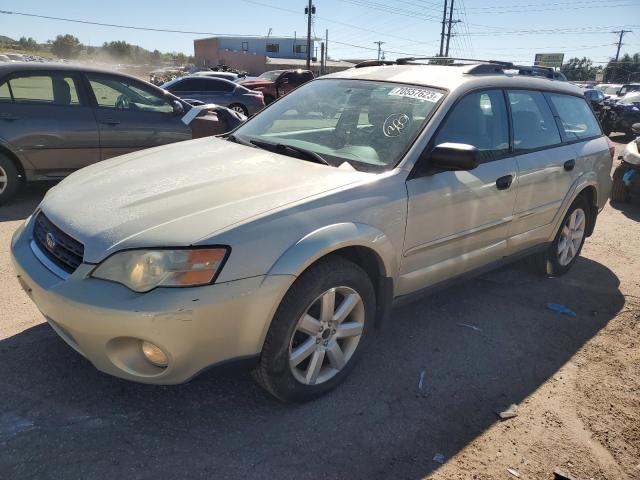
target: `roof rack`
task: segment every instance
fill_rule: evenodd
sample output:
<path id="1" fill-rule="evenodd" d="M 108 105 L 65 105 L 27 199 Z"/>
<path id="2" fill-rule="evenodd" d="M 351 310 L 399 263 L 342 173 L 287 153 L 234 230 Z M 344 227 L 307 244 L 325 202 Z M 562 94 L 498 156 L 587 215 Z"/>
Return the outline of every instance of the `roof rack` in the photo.
<path id="1" fill-rule="evenodd" d="M 474 67 L 465 72 L 468 74 L 480 74 L 503 73 L 507 70 L 517 70 L 519 75 L 526 75 L 559 80 L 566 80 L 563 74 L 550 67 L 517 65 L 511 62 L 494 60 L 486 60 L 465 58 L 451 57 L 429 56 L 431 57 L 413 57 L 399 58 L 395 61 L 385 60 L 372 60 L 361 62 L 355 65 L 356 68 L 375 66 L 402 65 L 425 65 L 421 61 L 430 61 L 432 65 L 459 66 L 467 64 Z"/>

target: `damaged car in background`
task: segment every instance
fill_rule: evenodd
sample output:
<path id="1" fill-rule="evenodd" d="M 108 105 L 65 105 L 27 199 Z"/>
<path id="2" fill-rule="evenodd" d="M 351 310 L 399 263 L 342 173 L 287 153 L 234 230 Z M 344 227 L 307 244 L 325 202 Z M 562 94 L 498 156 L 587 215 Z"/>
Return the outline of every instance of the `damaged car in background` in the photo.
<path id="1" fill-rule="evenodd" d="M 99 161 L 134 151 L 181 141 L 228 132 L 245 120 L 244 116 L 217 105 L 196 107 L 155 86 L 130 76 L 104 70 L 64 64 L 26 63 L 9 63 L 0 65 L 0 205 L 10 199 L 25 182 L 60 179 L 77 170 Z"/>

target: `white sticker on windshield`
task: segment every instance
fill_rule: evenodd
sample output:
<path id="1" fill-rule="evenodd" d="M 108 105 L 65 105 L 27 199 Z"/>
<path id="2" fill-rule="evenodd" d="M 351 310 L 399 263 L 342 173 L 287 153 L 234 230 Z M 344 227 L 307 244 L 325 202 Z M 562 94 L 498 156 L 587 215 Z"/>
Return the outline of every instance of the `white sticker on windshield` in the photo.
<path id="1" fill-rule="evenodd" d="M 405 97 L 432 102 L 434 103 L 441 99 L 444 94 L 430 90 L 421 88 L 407 87 L 396 87 L 391 90 L 388 95 Z"/>

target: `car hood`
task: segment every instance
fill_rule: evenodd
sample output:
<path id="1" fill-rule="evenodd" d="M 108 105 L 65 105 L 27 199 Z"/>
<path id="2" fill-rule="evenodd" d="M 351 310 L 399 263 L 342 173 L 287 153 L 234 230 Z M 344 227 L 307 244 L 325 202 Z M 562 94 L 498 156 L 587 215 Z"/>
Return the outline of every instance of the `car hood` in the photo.
<path id="1" fill-rule="evenodd" d="M 129 248 L 183 246 L 206 243 L 212 235 L 267 213 L 341 187 L 369 179 L 374 175 L 349 168 L 329 167 L 215 138 L 204 138 L 141 151 L 96 164 L 74 173 L 49 192 L 41 204 L 41 209 L 53 223 L 85 245 L 84 262 L 97 263 L 116 251 Z"/>

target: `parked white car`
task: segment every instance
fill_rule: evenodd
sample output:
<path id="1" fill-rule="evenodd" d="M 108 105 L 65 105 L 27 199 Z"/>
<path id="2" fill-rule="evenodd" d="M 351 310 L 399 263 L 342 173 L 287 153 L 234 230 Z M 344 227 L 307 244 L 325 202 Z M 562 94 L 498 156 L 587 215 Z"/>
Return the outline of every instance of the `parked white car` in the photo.
<path id="1" fill-rule="evenodd" d="M 396 65 L 365 65 L 311 81 L 260 112 L 225 138 L 207 138 L 136 152 L 82 169 L 51 189 L 33 215 L 17 231 L 10 246 L 18 279 L 58 335 L 99 369 L 116 376 L 145 383 L 168 384 L 184 382 L 211 365 L 238 359 L 256 359 L 255 375 L 260 384 L 281 400 L 307 400 L 330 390 L 344 379 L 372 337 L 374 325 L 387 320 L 393 303 L 438 285 L 529 255 L 546 275 L 562 275 L 572 267 L 610 194 L 613 150 L 579 88 L 562 81 L 505 73 L 497 63 L 443 66 L 423 65 L 407 59 Z M 322 105 L 337 103 L 335 114 L 327 115 Z"/>

